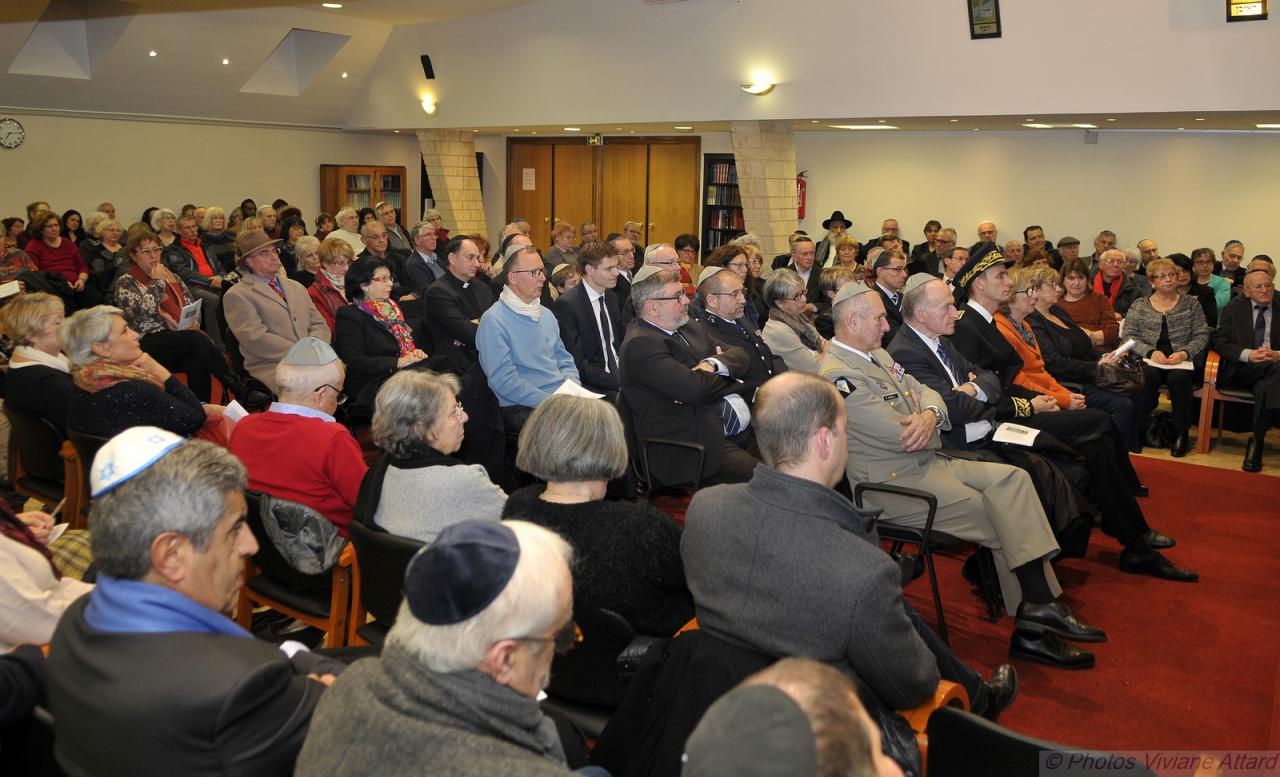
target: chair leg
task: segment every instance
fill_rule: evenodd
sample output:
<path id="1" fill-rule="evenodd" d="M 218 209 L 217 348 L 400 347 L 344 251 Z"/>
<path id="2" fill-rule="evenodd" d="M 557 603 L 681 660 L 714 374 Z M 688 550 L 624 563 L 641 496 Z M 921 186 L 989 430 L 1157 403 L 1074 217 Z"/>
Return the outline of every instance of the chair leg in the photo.
<path id="1" fill-rule="evenodd" d="M 944 643 L 949 645 L 949 640 L 934 564 L 932 551 L 927 551 L 923 553 L 926 565 L 937 617 L 938 627 L 938 634 Z"/>
<path id="2" fill-rule="evenodd" d="M 350 604 L 351 572 L 349 567 L 337 566 L 334 571 L 333 591 L 330 606 L 330 617 L 326 639 L 326 647 L 344 647 L 347 640 L 347 628 Z"/>
<path id="3" fill-rule="evenodd" d="M 1196 444 L 1196 453 L 1205 454 L 1210 451 L 1210 438 L 1214 406 L 1216 402 L 1216 391 L 1207 383 L 1202 393 Z"/>
<path id="4" fill-rule="evenodd" d="M 990 549 L 983 547 L 978 549 L 979 577 L 982 593 L 987 606 L 988 618 L 991 623 L 996 623 L 1004 612 L 1006 608 L 1001 591 L 993 554 Z"/>

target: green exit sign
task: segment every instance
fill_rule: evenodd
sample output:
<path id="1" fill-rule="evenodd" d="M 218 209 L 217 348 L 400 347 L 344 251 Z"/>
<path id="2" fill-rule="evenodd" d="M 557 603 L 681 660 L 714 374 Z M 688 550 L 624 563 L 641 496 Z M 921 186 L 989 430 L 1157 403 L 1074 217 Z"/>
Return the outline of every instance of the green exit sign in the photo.
<path id="1" fill-rule="evenodd" d="M 1227 0 L 1227 22 L 1258 20 L 1265 20 L 1267 16 L 1267 0 Z"/>

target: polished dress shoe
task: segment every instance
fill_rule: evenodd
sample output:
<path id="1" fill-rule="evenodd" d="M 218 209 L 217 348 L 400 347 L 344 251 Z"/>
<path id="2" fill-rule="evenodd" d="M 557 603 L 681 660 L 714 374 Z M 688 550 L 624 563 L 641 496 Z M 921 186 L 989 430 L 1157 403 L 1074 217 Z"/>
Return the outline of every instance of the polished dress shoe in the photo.
<path id="1" fill-rule="evenodd" d="M 1190 448 L 1188 432 L 1184 430 L 1178 433 L 1173 444 L 1170 449 L 1171 456 L 1177 458 L 1185 457 L 1189 452 Z"/>
<path id="2" fill-rule="evenodd" d="M 1076 642 L 1104 642 L 1108 638 L 1103 630 L 1081 622 L 1074 617 L 1067 606 L 1060 602 L 1052 602 L 1044 604 L 1034 604 L 1023 601 L 1016 611 L 1015 629 L 1038 634 L 1048 633 Z"/>
<path id="3" fill-rule="evenodd" d="M 1094 667 L 1096 662 L 1094 654 L 1089 651 L 1070 645 L 1061 638 L 1052 634 L 1036 634 L 1016 629 L 1011 638 L 1009 654 L 1013 658 L 1036 662 L 1063 669 L 1085 669 Z"/>
<path id="4" fill-rule="evenodd" d="M 1154 549 L 1166 549 L 1176 546 L 1176 541 L 1172 538 L 1162 534 L 1152 529 L 1144 533 L 1143 538 L 1150 547 Z"/>
<path id="5" fill-rule="evenodd" d="M 1263 441 L 1255 436 L 1251 436 L 1247 443 L 1242 468 L 1244 472 L 1256 473 L 1262 470 Z"/>
<path id="6" fill-rule="evenodd" d="M 1133 574 L 1140 574 L 1177 582 L 1195 582 L 1199 580 L 1198 573 L 1180 568 L 1173 564 L 1158 551 L 1153 550 L 1145 554 L 1124 550 L 1121 554 L 1119 561 L 1119 567 L 1122 572 Z"/>
<path id="7" fill-rule="evenodd" d="M 1015 667 L 1010 664 L 1002 664 L 995 670 L 990 678 L 984 682 L 987 693 L 987 704 L 980 714 L 985 719 L 996 722 L 1001 712 L 1005 709 L 1015 700 L 1018 690 L 1018 675 Z"/>
<path id="8" fill-rule="evenodd" d="M 1132 488 L 1132 495 L 1135 497 L 1148 497 L 1150 493 L 1149 488 L 1143 484 L 1138 484 Z"/>

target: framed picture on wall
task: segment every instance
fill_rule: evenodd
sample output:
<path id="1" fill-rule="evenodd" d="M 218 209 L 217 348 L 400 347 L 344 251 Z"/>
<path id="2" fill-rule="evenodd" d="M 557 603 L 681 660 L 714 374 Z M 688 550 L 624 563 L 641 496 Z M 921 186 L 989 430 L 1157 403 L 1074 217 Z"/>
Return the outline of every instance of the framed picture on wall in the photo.
<path id="1" fill-rule="evenodd" d="M 994 38 L 1001 38 L 1001 26 L 999 6 L 999 0 L 967 0 L 970 26 L 971 39 Z"/>

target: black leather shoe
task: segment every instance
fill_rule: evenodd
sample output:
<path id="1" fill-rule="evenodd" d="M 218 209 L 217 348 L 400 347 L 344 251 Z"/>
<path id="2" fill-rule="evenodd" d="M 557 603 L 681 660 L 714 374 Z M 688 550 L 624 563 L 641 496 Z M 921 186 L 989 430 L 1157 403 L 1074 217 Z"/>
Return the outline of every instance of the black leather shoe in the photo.
<path id="1" fill-rule="evenodd" d="M 1178 582 L 1195 582 L 1200 579 L 1198 573 L 1177 567 L 1166 558 L 1157 550 L 1153 550 L 1148 554 L 1139 554 L 1126 550 L 1121 553 L 1119 561 L 1119 567 L 1122 572 L 1147 575 L 1162 579 Z"/>
<path id="2" fill-rule="evenodd" d="M 1190 449 L 1188 431 L 1183 431 L 1178 433 L 1173 444 L 1170 449 L 1170 453 L 1172 457 L 1179 458 L 1184 457 L 1188 454 Z"/>
<path id="3" fill-rule="evenodd" d="M 1260 472 L 1262 468 L 1263 441 L 1256 437 L 1251 436 L 1247 443 L 1246 450 L 1242 466 L 1242 471 L 1254 473 Z"/>
<path id="4" fill-rule="evenodd" d="M 1053 602 L 1045 604 L 1033 604 L 1022 601 L 1017 610 L 1014 629 L 1039 634 L 1048 633 L 1076 642 L 1104 642 L 1107 638 L 1106 633 L 1102 630 L 1079 621 L 1071 613 L 1068 607 L 1060 602 Z"/>
<path id="5" fill-rule="evenodd" d="M 1143 484 L 1139 484 L 1132 489 L 1132 495 L 1136 497 L 1148 497 L 1150 493 L 1149 488 Z"/>
<path id="6" fill-rule="evenodd" d="M 1005 709 L 1015 700 L 1018 690 L 1018 677 L 1016 668 L 1009 664 L 1002 664 L 994 671 L 992 675 L 985 683 L 987 694 L 987 703 L 985 709 L 981 712 L 981 716 L 995 723 L 1001 712 Z"/>
<path id="7" fill-rule="evenodd" d="M 1156 549 L 1167 549 L 1175 546 L 1177 541 L 1152 529 L 1147 531 L 1143 536 L 1144 539 L 1151 548 Z"/>
<path id="8" fill-rule="evenodd" d="M 1094 654 L 1089 651 L 1070 645 L 1060 638 L 1052 634 L 1036 634 L 1018 630 L 1012 634 L 1009 653 L 1012 658 L 1036 662 L 1063 669 L 1085 669 L 1094 667 L 1096 662 Z"/>
<path id="9" fill-rule="evenodd" d="M 895 553 L 890 553 L 891 557 L 899 567 L 901 572 L 901 583 L 905 588 L 906 584 L 920 577 L 925 572 L 925 565 L 923 559 L 919 555 L 897 552 Z"/>
<path id="10" fill-rule="evenodd" d="M 981 588 L 981 583 L 978 558 L 977 553 L 973 553 L 963 562 L 961 573 L 963 578 L 974 587 Z"/>

